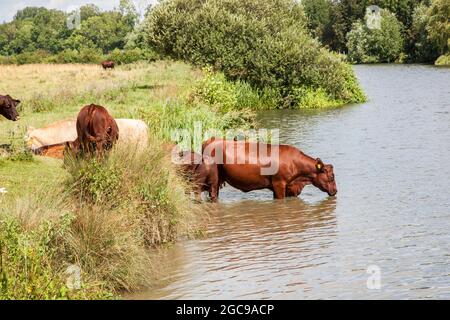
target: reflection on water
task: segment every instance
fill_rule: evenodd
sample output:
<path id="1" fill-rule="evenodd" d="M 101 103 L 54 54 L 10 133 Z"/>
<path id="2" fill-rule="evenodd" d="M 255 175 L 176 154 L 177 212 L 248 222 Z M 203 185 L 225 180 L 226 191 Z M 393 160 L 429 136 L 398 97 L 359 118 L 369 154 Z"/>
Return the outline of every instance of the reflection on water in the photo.
<path id="1" fill-rule="evenodd" d="M 245 200 L 238 203 L 220 204 L 212 216 L 211 226 L 207 239 L 178 244 L 172 251 L 180 254 L 175 259 L 182 260 L 182 267 L 169 275 L 175 281 L 159 292 L 159 297 L 170 298 L 183 298 L 183 287 L 197 288 L 188 297 L 193 298 L 243 298 L 250 297 L 256 293 L 262 298 L 269 298 L 277 294 L 286 295 L 295 292 L 297 283 L 304 283 L 302 269 L 320 263 L 336 235 L 336 220 L 334 213 L 336 206 L 336 199 L 328 198 L 316 204 L 308 204 L 298 199 L 291 199 L 284 201 L 265 201 Z M 170 259 L 176 264 L 180 265 L 171 255 Z M 302 256 L 303 260 L 298 260 L 297 256 Z"/>
<path id="2" fill-rule="evenodd" d="M 212 218 L 207 239 L 186 241 L 178 244 L 165 255 L 167 269 L 158 285 L 130 298 L 182 298 L 205 299 L 238 298 L 278 298 L 282 299 L 317 298 L 450 298 L 450 88 L 450 70 L 421 66 L 357 66 L 357 75 L 371 100 L 365 104 L 330 110 L 312 111 L 282 111 L 261 113 L 261 121 L 267 128 L 280 128 L 282 142 L 295 145 L 314 157 L 319 157 L 334 165 L 339 192 L 337 198 L 331 198 L 311 186 L 306 187 L 299 199 L 273 201 L 271 192 L 261 191 L 244 194 L 229 187 L 221 192 L 221 199 Z M 369 290 L 365 284 L 368 278 L 367 267 L 377 265 L 381 271 L 381 290 Z"/>

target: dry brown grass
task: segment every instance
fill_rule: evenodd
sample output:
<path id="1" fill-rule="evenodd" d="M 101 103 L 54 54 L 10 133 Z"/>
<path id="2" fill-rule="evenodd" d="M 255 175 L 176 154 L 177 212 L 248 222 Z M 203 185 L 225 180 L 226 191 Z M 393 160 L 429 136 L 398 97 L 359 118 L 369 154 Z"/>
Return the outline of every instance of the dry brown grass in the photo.
<path id="1" fill-rule="evenodd" d="M 71 64 L 55 65 L 36 64 L 34 65 L 23 65 L 19 66 L 11 65 L 0 65 L 0 74 L 2 74 L 0 81 L 0 92 L 9 94 L 23 100 L 30 99 L 37 94 L 54 96 L 63 95 L 69 93 L 73 95 L 80 94 L 94 89 L 105 90 L 121 83 L 138 79 L 143 76 L 145 72 L 145 68 L 137 68 L 128 70 L 120 69 L 104 71 L 100 66 L 94 65 Z"/>

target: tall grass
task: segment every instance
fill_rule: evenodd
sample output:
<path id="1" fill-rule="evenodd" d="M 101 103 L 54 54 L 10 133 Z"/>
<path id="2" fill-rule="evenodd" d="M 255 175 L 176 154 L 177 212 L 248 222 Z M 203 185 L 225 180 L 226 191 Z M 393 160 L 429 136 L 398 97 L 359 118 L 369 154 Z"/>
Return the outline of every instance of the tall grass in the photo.
<path id="1" fill-rule="evenodd" d="M 43 299 L 112 298 L 124 291 L 135 290 L 148 283 L 152 278 L 154 262 L 151 258 L 149 248 L 174 241 L 182 234 L 193 234 L 197 221 L 203 216 L 186 195 L 188 188 L 179 177 L 157 142 L 153 141 L 145 152 L 132 152 L 122 149 L 116 149 L 101 163 L 95 159 L 82 161 L 68 160 L 65 164 L 69 174 L 60 192 L 35 193 L 0 207 L 0 299 Z M 82 272 L 82 289 L 71 291 L 67 289 L 65 271 L 69 265 L 78 265 Z"/>

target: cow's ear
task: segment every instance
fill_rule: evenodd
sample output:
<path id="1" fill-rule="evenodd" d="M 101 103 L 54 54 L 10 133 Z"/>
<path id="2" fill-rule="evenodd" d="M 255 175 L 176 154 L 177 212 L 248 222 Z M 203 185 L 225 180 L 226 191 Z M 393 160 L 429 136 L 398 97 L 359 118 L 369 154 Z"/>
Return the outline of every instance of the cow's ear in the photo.
<path id="1" fill-rule="evenodd" d="M 316 164 L 315 166 L 318 173 L 323 172 L 324 168 L 324 165 L 321 159 L 319 158 L 317 158 L 316 160 Z"/>
<path id="2" fill-rule="evenodd" d="M 17 104 L 16 105 L 21 103 L 21 101 L 19 100 L 15 100 L 13 101 Z"/>

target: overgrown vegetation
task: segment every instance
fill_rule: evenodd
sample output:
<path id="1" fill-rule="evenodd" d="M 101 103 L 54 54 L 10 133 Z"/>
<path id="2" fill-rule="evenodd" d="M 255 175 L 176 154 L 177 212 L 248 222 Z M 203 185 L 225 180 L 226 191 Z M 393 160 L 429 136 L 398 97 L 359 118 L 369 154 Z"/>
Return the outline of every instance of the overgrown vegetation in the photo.
<path id="1" fill-rule="evenodd" d="M 403 62 L 423 62 L 432 63 L 441 55 L 448 53 L 449 23 L 450 5 L 448 0 L 338 0 L 304 0 L 287 13 L 285 4 L 291 5 L 295 1 L 226 1 L 222 7 L 217 2 L 200 0 L 178 0 L 178 8 L 186 14 L 179 14 L 164 22 L 170 32 L 165 35 L 167 45 L 163 51 L 172 50 L 171 45 L 178 51 L 178 55 L 198 63 L 220 54 L 222 59 L 212 59 L 223 67 L 231 62 L 241 69 L 244 60 L 249 59 L 247 55 L 241 57 L 237 54 L 233 56 L 222 54 L 227 46 L 239 53 L 247 53 L 255 48 L 254 53 L 265 44 L 263 40 L 256 49 L 254 37 L 267 40 L 267 30 L 278 32 L 287 28 L 305 29 L 324 46 L 336 52 L 345 53 L 351 52 L 354 41 L 348 41 L 348 35 L 357 23 L 363 23 L 368 6 L 374 5 L 392 13 L 400 24 L 401 34 L 401 41 L 396 41 L 396 45 L 402 43 L 401 54 Z M 153 61 L 157 56 L 152 46 L 147 45 L 149 16 L 161 14 L 160 5 L 139 11 L 131 0 L 121 0 L 117 9 L 104 11 L 92 4 L 84 5 L 79 9 L 81 23 L 79 28 L 67 28 L 67 19 L 75 16 L 76 12 L 67 12 L 39 7 L 28 7 L 17 12 L 12 22 L 0 24 L 0 64 L 57 63 L 95 63 L 108 58 L 124 63 L 140 61 Z M 182 46 L 199 40 L 206 41 L 203 45 L 208 45 L 209 49 L 195 54 Z M 189 28 L 189 36 L 182 38 L 171 38 L 175 32 L 180 33 L 185 28 Z M 226 76 L 243 77 L 235 67 L 229 72 L 225 71 Z M 230 35 L 227 42 L 216 41 L 221 32 Z M 375 42 L 371 41 L 368 51 L 379 50 Z M 163 7 L 170 9 L 169 0 L 163 0 Z M 232 39 L 236 34 L 247 40 Z M 249 18 L 249 11 L 254 12 L 254 16 Z M 194 19 L 198 23 L 193 30 Z M 157 24 L 156 28 L 165 26 Z"/>
<path id="2" fill-rule="evenodd" d="M 324 91 L 329 99 L 335 104 L 363 101 L 364 97 L 352 71 L 342 60 L 340 56 L 336 55 L 321 47 L 319 43 L 310 37 L 306 29 L 306 20 L 303 9 L 299 3 L 290 0 L 266 1 L 253 0 L 249 1 L 231 0 L 224 1 L 180 0 L 165 0 L 153 8 L 144 23 L 149 46 L 155 47 L 160 54 L 187 61 L 199 66 L 211 66 L 216 70 L 223 72 L 228 80 L 246 82 L 255 90 L 265 95 L 269 92 L 280 108 L 302 107 L 299 103 L 302 99 L 297 99 L 296 92 L 304 87 L 314 91 Z"/>
<path id="3" fill-rule="evenodd" d="M 0 25 L 0 55 L 5 56 L 0 58 L 0 64 L 53 63 L 96 63 L 108 57 L 117 58 L 119 62 L 134 62 L 140 60 L 154 59 L 154 54 L 147 48 L 141 48 L 136 40 L 135 28 L 139 18 L 139 14 L 131 0 L 121 0 L 118 8 L 111 11 L 101 11 L 97 6 L 90 4 L 82 6 L 79 11 L 79 26 L 75 25 L 77 12 L 68 12 L 40 7 L 27 7 L 18 11 L 12 21 Z M 72 26 L 68 25 L 67 20 L 72 21 Z"/>
<path id="4" fill-rule="evenodd" d="M 0 299 L 49 299 L 110 298 L 118 295 L 123 290 L 135 290 L 149 282 L 153 272 L 149 248 L 174 241 L 182 234 L 193 234 L 195 223 L 202 216 L 186 196 L 184 182 L 178 177 L 158 143 L 152 142 L 145 152 L 132 152 L 128 149 L 117 149 L 103 162 L 93 159 L 81 162 L 66 161 L 68 175 L 61 191 L 39 193 L 19 198 L 0 207 Z M 82 288 L 68 290 L 66 268 L 75 265 L 81 269 Z"/>
<path id="5" fill-rule="evenodd" d="M 354 23 L 352 29 L 347 35 L 348 56 L 351 61 L 359 63 L 367 63 L 392 62 L 399 61 L 403 48 L 402 26 L 395 16 L 387 10 L 382 10 L 380 15 L 381 19 L 380 26 L 375 28 L 371 27 L 368 21 L 370 15 L 366 15 L 364 22 L 360 21 Z"/>
<path id="6" fill-rule="evenodd" d="M 333 1 L 329 0 L 302 0 L 308 20 L 309 31 L 320 40 L 322 44 L 336 51 L 344 53 L 355 52 L 355 39 L 361 32 L 360 24 L 365 25 L 364 18 L 368 7 L 374 5 L 395 15 L 401 27 L 401 41 L 396 34 L 395 49 L 402 43 L 401 50 L 402 62 L 418 62 L 433 63 L 438 56 L 446 53 L 446 41 L 449 37 L 450 28 L 448 18 L 450 14 L 450 2 L 446 0 L 400 0 L 396 1 L 386 0 L 364 0 L 360 1 L 348 0 Z M 386 50 L 390 51 L 390 47 L 378 48 L 378 42 L 370 41 L 366 44 L 363 39 L 367 36 L 360 35 L 359 47 L 365 47 L 365 51 L 378 51 L 382 53 L 375 56 L 370 56 L 369 62 L 381 62 L 386 61 L 383 57 L 390 54 Z M 380 55 L 383 59 L 376 59 Z M 361 50 L 357 47 L 356 51 Z"/>

